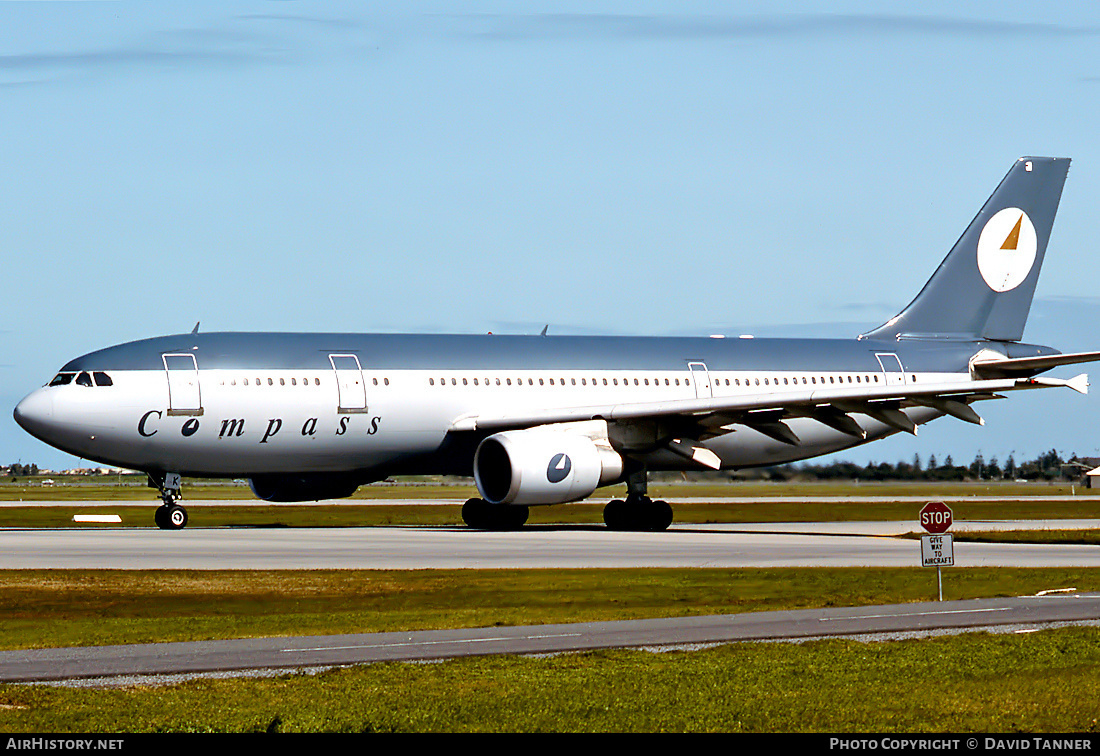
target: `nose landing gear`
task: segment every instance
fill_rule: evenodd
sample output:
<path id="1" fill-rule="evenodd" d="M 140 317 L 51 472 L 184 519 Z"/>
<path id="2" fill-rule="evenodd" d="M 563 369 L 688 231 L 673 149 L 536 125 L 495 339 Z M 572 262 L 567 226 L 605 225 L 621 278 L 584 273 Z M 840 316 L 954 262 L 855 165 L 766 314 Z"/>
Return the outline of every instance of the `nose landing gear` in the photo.
<path id="1" fill-rule="evenodd" d="M 181 499 L 181 476 L 177 473 L 165 473 L 163 474 L 149 474 L 148 479 L 148 486 L 157 489 L 163 504 L 155 510 L 154 521 L 159 528 L 167 530 L 178 530 L 184 528 L 188 521 L 188 515 L 186 509 L 178 503 Z"/>

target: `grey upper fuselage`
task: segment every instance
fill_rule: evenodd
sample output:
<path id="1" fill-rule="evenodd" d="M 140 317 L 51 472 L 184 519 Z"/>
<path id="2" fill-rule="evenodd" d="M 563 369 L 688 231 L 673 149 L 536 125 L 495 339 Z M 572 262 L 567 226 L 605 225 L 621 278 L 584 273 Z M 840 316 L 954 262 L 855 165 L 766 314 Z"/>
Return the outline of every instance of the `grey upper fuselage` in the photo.
<path id="1" fill-rule="evenodd" d="M 711 371 L 880 371 L 875 354 L 896 353 L 906 371 L 967 372 L 969 359 L 982 349 L 993 350 L 1011 358 L 1059 353 L 1050 347 L 1010 342 L 944 340 L 928 341 L 857 339 L 811 339 L 566 336 L 258 333 L 212 332 L 145 339 L 103 349 L 76 358 L 62 367 L 62 372 L 163 369 L 162 354 L 192 353 L 200 370 L 221 369 L 328 369 L 330 354 L 356 354 L 363 369 L 444 370 L 679 370 L 692 361 L 704 362 Z"/>

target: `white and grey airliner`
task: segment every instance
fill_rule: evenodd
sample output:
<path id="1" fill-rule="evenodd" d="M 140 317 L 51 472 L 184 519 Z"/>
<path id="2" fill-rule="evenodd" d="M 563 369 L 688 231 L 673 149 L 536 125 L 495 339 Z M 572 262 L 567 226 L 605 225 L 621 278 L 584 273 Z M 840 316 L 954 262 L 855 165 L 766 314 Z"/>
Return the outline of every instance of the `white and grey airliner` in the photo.
<path id="1" fill-rule="evenodd" d="M 725 469 L 772 465 L 826 454 L 902 432 L 915 433 L 918 425 L 945 415 L 981 424 L 972 404 L 1013 391 L 1054 386 L 1087 391 L 1087 376 L 1064 379 L 1036 376 L 1056 366 L 1100 359 L 1098 352 L 1071 354 L 1020 342 L 1068 169 L 1068 158 L 1019 158 L 916 298 L 888 323 L 850 340 L 460 335 L 370 335 L 282 333 L 198 333 L 152 338 L 103 349 L 69 361 L 47 385 L 32 392 L 15 407 L 14 418 L 30 434 L 64 451 L 101 463 L 145 471 L 163 500 L 154 520 L 164 529 L 184 527 L 188 516 L 180 503 L 180 476 L 248 478 L 257 497 L 270 501 L 306 501 L 350 496 L 361 485 L 403 473 L 473 475 L 481 497 L 465 503 L 462 517 L 473 528 L 516 528 L 526 522 L 529 506 L 581 501 L 601 487 L 626 481 L 628 497 L 608 503 L 603 516 L 611 528 L 662 530 L 672 522 L 672 508 L 647 496 L 647 471 Z"/>

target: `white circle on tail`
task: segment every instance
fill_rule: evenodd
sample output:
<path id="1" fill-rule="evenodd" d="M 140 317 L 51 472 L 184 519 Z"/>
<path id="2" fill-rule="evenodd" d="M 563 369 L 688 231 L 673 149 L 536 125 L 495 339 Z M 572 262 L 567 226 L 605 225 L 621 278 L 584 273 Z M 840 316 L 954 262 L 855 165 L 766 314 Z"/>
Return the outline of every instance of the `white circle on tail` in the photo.
<path id="1" fill-rule="evenodd" d="M 1018 208 L 1006 208 L 996 213 L 986 224 L 979 238 L 977 246 L 977 262 L 980 273 L 989 287 L 996 292 L 1004 292 L 1014 289 L 1026 279 L 1034 263 L 1037 251 L 1037 238 L 1033 224 L 1025 212 Z"/>

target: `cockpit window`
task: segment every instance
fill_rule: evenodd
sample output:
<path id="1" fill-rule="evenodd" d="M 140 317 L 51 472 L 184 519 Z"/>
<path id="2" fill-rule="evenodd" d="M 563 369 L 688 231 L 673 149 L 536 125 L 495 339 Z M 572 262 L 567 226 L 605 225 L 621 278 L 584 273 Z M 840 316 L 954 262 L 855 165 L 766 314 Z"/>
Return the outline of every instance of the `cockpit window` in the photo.
<path id="1" fill-rule="evenodd" d="M 82 372 L 77 375 L 75 382 L 78 385 L 91 387 L 93 385 L 91 377 L 88 372 Z"/>
<path id="2" fill-rule="evenodd" d="M 113 386 L 113 381 L 107 373 L 103 372 L 94 372 L 93 375 L 96 386 Z"/>
<path id="3" fill-rule="evenodd" d="M 67 385 L 74 379 L 75 373 L 59 373 L 50 381 L 49 386 L 56 386 Z"/>

